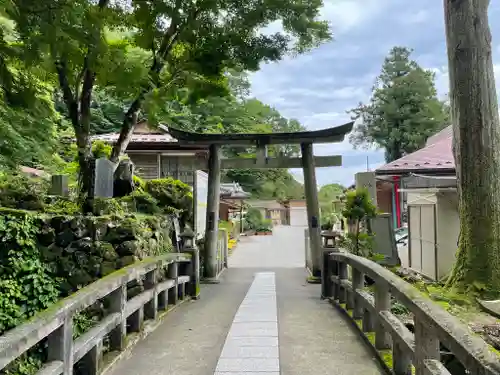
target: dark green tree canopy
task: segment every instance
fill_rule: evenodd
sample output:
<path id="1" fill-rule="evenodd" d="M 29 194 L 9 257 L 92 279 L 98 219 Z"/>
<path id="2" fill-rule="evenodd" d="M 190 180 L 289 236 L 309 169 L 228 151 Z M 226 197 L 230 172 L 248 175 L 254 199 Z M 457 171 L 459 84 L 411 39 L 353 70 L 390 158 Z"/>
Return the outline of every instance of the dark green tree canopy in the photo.
<path id="1" fill-rule="evenodd" d="M 381 73 L 377 79 L 372 91 L 372 95 L 369 104 L 362 104 L 350 111 L 355 119 L 360 121 L 349 139 L 354 146 L 374 146 L 384 149 L 387 162 L 395 160 L 424 146 L 427 138 L 448 125 L 448 110 L 446 105 L 438 99 L 434 83 L 434 74 L 421 68 L 415 61 L 410 59 L 411 51 L 404 47 L 394 47 L 385 59 Z"/>
<path id="2" fill-rule="evenodd" d="M 167 101 L 193 103 L 210 95 L 223 96 L 229 93 L 226 73 L 228 69 L 257 70 L 262 61 L 277 61 L 287 54 L 303 52 L 330 38 L 327 23 L 318 19 L 322 1 L 280 0 L 266 0 L 258 2 L 243 2 L 235 0 L 133 0 L 129 1 L 91 0 L 57 0 L 49 2 L 30 0 L 0 0 L 1 15 L 7 17 L 13 36 L 11 44 L 15 44 L 20 60 L 32 66 L 43 67 L 47 78 L 59 86 L 62 101 L 76 137 L 84 192 L 89 189 L 91 152 L 90 137 L 93 131 L 104 131 L 115 125 L 117 119 L 121 122 L 119 138 L 109 158 L 116 163 L 126 149 L 135 125 L 145 111 L 152 121 Z M 284 30 L 267 36 L 261 33 L 262 27 L 280 20 Z M 0 36 L 0 53 L 3 57 L 6 42 L 5 31 Z M 99 93 L 109 95 L 113 100 L 99 98 Z M 0 70 L 5 77 L 5 63 L 0 62 Z M 113 116 L 104 116 L 104 112 L 114 112 Z M 178 99 L 180 88 L 185 93 Z M 107 110 L 103 112 L 103 105 L 109 105 Z M 100 118 L 101 124 L 97 125 L 96 117 Z M 117 115 L 121 106 L 121 116 Z"/>

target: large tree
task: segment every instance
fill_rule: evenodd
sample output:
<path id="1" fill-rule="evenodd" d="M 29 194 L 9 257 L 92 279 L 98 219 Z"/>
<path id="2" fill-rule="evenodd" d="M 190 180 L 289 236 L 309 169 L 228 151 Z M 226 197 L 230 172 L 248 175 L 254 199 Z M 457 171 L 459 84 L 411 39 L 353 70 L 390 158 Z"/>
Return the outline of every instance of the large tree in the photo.
<path id="1" fill-rule="evenodd" d="M 353 115 L 353 119 L 361 120 L 350 137 L 351 142 L 356 146 L 374 146 L 384 149 L 387 162 L 395 160 L 424 146 L 427 138 L 447 125 L 447 112 L 444 104 L 438 99 L 434 83 L 434 74 L 421 68 L 416 62 L 410 58 L 411 50 L 404 47 L 394 47 L 385 59 L 381 73 L 378 77 L 374 86 L 369 104 L 361 104 L 356 108 L 350 111 Z"/>
<path id="2" fill-rule="evenodd" d="M 460 218 L 460 237 L 456 263 L 448 283 L 451 286 L 498 297 L 500 291 L 500 124 L 492 58 L 491 35 L 488 22 L 488 12 L 489 0 L 445 0 L 446 27 L 449 63 L 451 111 L 454 137 L 454 150 L 458 183 Z"/>
<path id="3" fill-rule="evenodd" d="M 302 52 L 329 38 L 327 23 L 318 20 L 322 0 L 304 2 L 300 0 L 266 0 L 258 2 L 243 2 L 236 0 L 135 0 L 127 2 L 104 0 L 57 0 L 49 2 L 33 0 L 0 0 L 0 10 L 13 21 L 26 55 L 26 60 L 46 65 L 56 76 L 77 140 L 79 162 L 83 174 L 88 175 L 92 155 L 90 144 L 93 93 L 96 86 L 105 91 L 111 91 L 128 102 L 122 117 L 119 141 L 114 145 L 111 160 L 116 162 L 127 147 L 135 124 L 146 106 L 153 110 L 168 97 L 173 87 L 205 86 L 208 92 L 224 80 L 224 68 L 239 67 L 246 70 L 257 70 L 260 62 L 280 60 L 287 52 Z M 258 33 L 265 25 L 278 20 L 282 21 L 283 31 L 272 35 Z"/>

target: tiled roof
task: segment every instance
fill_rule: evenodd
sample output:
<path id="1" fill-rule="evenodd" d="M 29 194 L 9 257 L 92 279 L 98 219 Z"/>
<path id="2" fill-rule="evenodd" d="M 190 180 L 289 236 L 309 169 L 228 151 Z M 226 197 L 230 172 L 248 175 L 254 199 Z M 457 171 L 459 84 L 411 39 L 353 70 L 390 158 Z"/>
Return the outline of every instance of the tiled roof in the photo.
<path id="1" fill-rule="evenodd" d="M 50 177 L 50 175 L 46 172 L 42 170 L 37 169 L 25 166 L 20 166 L 20 169 L 23 173 L 28 174 L 32 176 L 39 177 Z"/>
<path id="2" fill-rule="evenodd" d="M 131 143 L 176 143 L 177 140 L 167 133 L 156 134 L 150 133 L 134 133 L 131 139 Z M 92 137 L 93 140 L 100 140 L 106 142 L 113 143 L 117 141 L 120 133 L 109 133 L 107 134 L 97 135 Z"/>
<path id="3" fill-rule="evenodd" d="M 425 147 L 417 151 L 385 165 L 376 170 L 377 173 L 386 174 L 390 172 L 398 173 L 427 170 L 446 170 L 455 169 L 455 165 L 452 147 L 452 143 L 453 135 L 451 125 L 433 136 L 429 138 Z"/>
<path id="4" fill-rule="evenodd" d="M 250 194 L 244 191 L 241 186 L 237 183 L 233 182 L 234 183 L 221 183 L 220 186 L 220 192 L 221 196 L 223 196 L 227 199 L 240 199 L 247 198 L 251 195 Z"/>

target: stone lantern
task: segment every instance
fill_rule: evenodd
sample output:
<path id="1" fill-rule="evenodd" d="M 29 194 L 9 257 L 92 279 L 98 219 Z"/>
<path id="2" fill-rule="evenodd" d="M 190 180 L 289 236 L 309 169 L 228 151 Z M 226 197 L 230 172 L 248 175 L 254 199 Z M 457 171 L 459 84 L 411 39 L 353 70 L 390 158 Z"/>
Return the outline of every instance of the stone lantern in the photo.
<path id="1" fill-rule="evenodd" d="M 188 226 L 186 226 L 183 232 L 179 235 L 183 243 L 182 252 L 187 253 L 191 255 L 191 261 L 188 266 L 193 268 L 187 274 L 192 275 L 191 279 L 188 285 L 188 292 L 192 299 L 199 299 L 200 293 L 200 266 L 199 251 L 195 243 L 195 234 L 193 230 Z"/>
<path id="2" fill-rule="evenodd" d="M 183 245 L 183 250 L 191 249 L 196 247 L 195 243 L 194 242 L 195 233 L 194 232 L 187 224 L 184 230 L 180 235 Z"/>

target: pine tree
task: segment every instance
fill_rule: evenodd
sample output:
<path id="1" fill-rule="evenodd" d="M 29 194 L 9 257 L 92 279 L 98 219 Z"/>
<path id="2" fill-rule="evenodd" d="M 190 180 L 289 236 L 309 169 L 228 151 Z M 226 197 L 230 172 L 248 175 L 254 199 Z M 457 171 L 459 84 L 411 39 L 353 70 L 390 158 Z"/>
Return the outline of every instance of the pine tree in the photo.
<path id="1" fill-rule="evenodd" d="M 410 57 L 412 51 L 404 47 L 394 47 L 385 59 L 381 73 L 378 77 L 373 88 L 370 104 L 361 104 L 349 112 L 353 114 L 353 119 L 361 120 L 350 137 L 351 142 L 355 146 L 375 146 L 384 149 L 387 162 L 395 160 L 424 146 L 427 138 L 447 125 L 448 118 L 445 106 L 437 97 L 433 73 L 423 69 Z"/>

